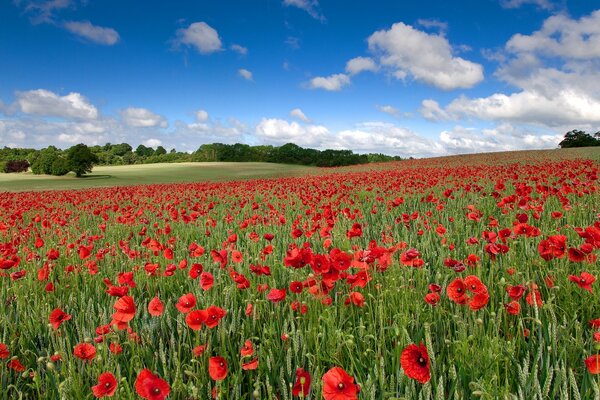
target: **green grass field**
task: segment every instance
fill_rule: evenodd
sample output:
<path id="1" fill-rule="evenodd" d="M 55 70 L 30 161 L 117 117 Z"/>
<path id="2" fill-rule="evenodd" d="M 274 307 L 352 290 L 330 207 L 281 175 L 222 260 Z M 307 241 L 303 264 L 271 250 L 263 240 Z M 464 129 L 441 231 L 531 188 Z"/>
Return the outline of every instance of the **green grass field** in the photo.
<path id="1" fill-rule="evenodd" d="M 208 180 L 233 180 L 303 175 L 318 170 L 314 167 L 265 163 L 223 163 L 214 162 L 208 163 L 145 164 L 141 165 L 113 166 L 95 166 L 92 174 L 82 178 L 76 178 L 72 173 L 62 177 L 57 177 L 45 175 L 35 175 L 31 173 L 7 174 L 0 174 L 0 191 L 60 190 L 71 189 L 80 189 L 96 187 L 120 186 L 146 184 L 190 182 Z"/>

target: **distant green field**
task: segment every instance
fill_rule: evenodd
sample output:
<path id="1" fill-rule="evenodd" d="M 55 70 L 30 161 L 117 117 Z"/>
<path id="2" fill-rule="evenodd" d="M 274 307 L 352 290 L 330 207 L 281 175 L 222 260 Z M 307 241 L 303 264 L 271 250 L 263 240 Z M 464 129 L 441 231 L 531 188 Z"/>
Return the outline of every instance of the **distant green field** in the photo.
<path id="1" fill-rule="evenodd" d="M 264 178 L 301 175 L 318 170 L 314 167 L 266 163 L 222 163 L 213 162 L 209 163 L 146 164 L 142 165 L 114 166 L 95 166 L 92 174 L 82 178 L 77 178 L 71 174 L 61 177 L 57 177 L 45 175 L 35 175 L 31 173 L 5 174 L 0 173 L 0 191 L 60 190 L 67 189 L 80 189 L 96 187 L 117 186 L 162 183 L 171 183 L 190 182 L 208 180 L 226 180 Z"/>

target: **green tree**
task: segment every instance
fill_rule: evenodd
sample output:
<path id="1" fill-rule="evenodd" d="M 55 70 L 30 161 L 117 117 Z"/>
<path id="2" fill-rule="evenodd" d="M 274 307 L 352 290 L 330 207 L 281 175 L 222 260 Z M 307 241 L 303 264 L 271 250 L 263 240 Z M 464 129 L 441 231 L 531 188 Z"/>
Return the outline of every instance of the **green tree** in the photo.
<path id="1" fill-rule="evenodd" d="M 41 150 L 38 155 L 32 162 L 31 169 L 34 174 L 51 174 L 52 169 L 52 165 L 59 156 L 60 152 L 57 148 L 53 146 L 49 146 L 49 147 Z"/>
<path id="2" fill-rule="evenodd" d="M 55 158 L 50 168 L 50 173 L 51 175 L 60 176 L 66 175 L 71 170 L 69 162 L 66 158 L 60 156 L 56 158 Z"/>
<path id="3" fill-rule="evenodd" d="M 136 148 L 135 153 L 138 157 L 150 157 L 150 156 L 154 155 L 155 151 L 151 147 L 147 147 L 142 144 L 141 144 Z"/>
<path id="4" fill-rule="evenodd" d="M 587 147 L 594 146 L 600 146 L 600 140 L 594 137 L 596 134 L 593 136 L 583 131 L 577 130 L 573 130 L 566 133 L 563 140 L 558 144 L 562 148 Z"/>
<path id="5" fill-rule="evenodd" d="M 70 148 L 67 152 L 67 159 L 71 170 L 75 173 L 78 178 L 85 174 L 92 171 L 93 165 L 98 162 L 97 156 L 84 144 L 79 144 Z"/>
<path id="6" fill-rule="evenodd" d="M 154 155 L 161 156 L 159 155 L 163 155 L 167 153 L 166 149 L 162 146 L 158 146 L 154 152 Z"/>

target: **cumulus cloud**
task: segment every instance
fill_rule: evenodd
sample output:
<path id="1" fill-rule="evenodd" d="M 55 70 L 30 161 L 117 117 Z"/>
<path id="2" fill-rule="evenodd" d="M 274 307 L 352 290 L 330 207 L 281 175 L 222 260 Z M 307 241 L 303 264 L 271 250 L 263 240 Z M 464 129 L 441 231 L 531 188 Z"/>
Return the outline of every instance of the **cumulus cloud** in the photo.
<path id="1" fill-rule="evenodd" d="M 208 112 L 204 110 L 201 109 L 201 110 L 196 111 L 195 115 L 196 121 L 200 122 L 204 122 L 208 120 L 209 116 Z"/>
<path id="2" fill-rule="evenodd" d="M 217 31 L 206 23 L 204 22 L 196 22 L 191 24 L 186 29 L 179 29 L 177 32 L 177 36 L 175 43 L 179 45 L 185 45 L 194 47 L 200 54 L 207 54 L 222 50 L 222 43 Z"/>
<path id="3" fill-rule="evenodd" d="M 141 143 L 149 147 L 155 148 L 162 145 L 162 141 L 159 139 L 154 138 L 150 138 Z"/>
<path id="4" fill-rule="evenodd" d="M 380 111 L 390 115 L 398 119 L 401 115 L 400 111 L 396 108 L 390 105 L 378 105 L 377 108 Z"/>
<path id="5" fill-rule="evenodd" d="M 508 123 L 504 123 L 494 128 L 486 129 L 482 129 L 466 128 L 458 125 L 451 130 L 446 130 L 440 133 L 439 138 L 440 143 L 448 154 L 478 153 L 483 152 L 506 151 L 549 148 L 556 148 L 563 135 L 549 134 L 540 134 L 522 127 L 516 127 Z"/>
<path id="6" fill-rule="evenodd" d="M 119 36 L 118 32 L 111 28 L 96 26 L 87 21 L 70 21 L 64 23 L 64 26 L 68 31 L 95 43 L 103 45 L 115 45 L 119 40 Z"/>
<path id="7" fill-rule="evenodd" d="M 399 22 L 392 25 L 389 30 L 381 30 L 374 33 L 368 38 L 369 49 L 379 57 L 379 63 L 391 69 L 394 76 L 400 79 L 410 76 L 417 80 L 445 90 L 449 90 L 472 87 L 483 80 L 483 67 L 479 64 L 454 56 L 451 45 L 444 36 L 426 33 L 403 23 Z"/>
<path id="8" fill-rule="evenodd" d="M 230 49 L 239 54 L 243 56 L 247 55 L 248 51 L 248 49 L 238 44 L 232 44 L 230 47 Z"/>
<path id="9" fill-rule="evenodd" d="M 312 17 L 324 23 L 326 20 L 325 16 L 320 12 L 319 8 L 319 4 L 317 0 L 283 0 L 283 4 L 286 6 L 291 6 L 296 7 L 305 11 Z"/>
<path id="10" fill-rule="evenodd" d="M 536 124 L 552 127 L 585 124 L 597 126 L 600 122 L 600 10 L 576 20 L 563 15 L 550 16 L 543 24 L 541 29 L 529 35 L 516 34 L 506 43 L 503 61 L 494 75 L 517 89 L 514 93 L 494 93 L 486 97 L 476 98 L 460 97 L 452 101 L 444 109 L 431 99 L 424 102 L 421 111 L 426 118 L 435 119 L 472 117 L 481 119 Z"/>
<path id="11" fill-rule="evenodd" d="M 130 107 L 121 111 L 121 117 L 123 121 L 127 126 L 139 128 L 158 127 L 164 128 L 167 127 L 167 121 L 161 116 L 154 113 L 147 109 L 143 108 L 138 108 Z"/>
<path id="12" fill-rule="evenodd" d="M 294 109 L 290 111 L 290 116 L 291 116 L 300 120 L 304 122 L 311 122 L 311 121 L 304 113 L 300 108 L 294 108 Z"/>
<path id="13" fill-rule="evenodd" d="M 316 77 L 310 80 L 308 86 L 312 89 L 323 89 L 329 91 L 339 91 L 344 87 L 350 84 L 350 78 L 345 74 L 334 74 L 327 77 Z"/>
<path id="14" fill-rule="evenodd" d="M 357 57 L 348 61 L 345 68 L 346 72 L 350 75 L 355 75 L 364 71 L 370 71 L 372 72 L 377 71 L 378 67 L 372 59 L 368 57 Z"/>
<path id="15" fill-rule="evenodd" d="M 246 80 L 251 81 L 253 81 L 253 76 L 252 72 L 246 69 L 241 68 L 241 69 L 238 70 L 238 74 L 243 78 Z"/>
<path id="16" fill-rule="evenodd" d="M 436 19 L 417 19 L 417 24 L 427 29 L 437 29 L 440 33 L 444 33 L 446 32 L 448 28 L 448 24 L 445 22 L 440 21 Z"/>
<path id="17" fill-rule="evenodd" d="M 98 109 L 93 105 L 83 96 L 79 93 L 73 92 L 64 96 L 60 96 L 50 91 L 43 89 L 37 89 L 24 92 L 16 92 L 16 105 L 23 113 L 41 116 L 49 116 L 66 118 L 87 119 L 96 119 L 98 116 Z"/>
<path id="18" fill-rule="evenodd" d="M 380 152 L 407 157 L 412 156 L 432 156 L 444 154 L 443 148 L 438 144 L 417 134 L 411 130 L 403 127 L 399 127 L 393 124 L 376 121 L 358 124 L 355 129 L 343 130 L 336 134 L 333 143 L 335 148 L 346 149 L 352 149 L 359 152 Z"/>
<path id="19" fill-rule="evenodd" d="M 280 119 L 273 119 L 263 118 L 260 123 L 256 126 L 255 133 L 258 138 L 269 143 L 280 145 L 290 142 L 302 146 L 321 147 L 329 136 L 329 131 L 326 127 L 319 125 L 302 125 L 296 122 L 290 122 Z"/>

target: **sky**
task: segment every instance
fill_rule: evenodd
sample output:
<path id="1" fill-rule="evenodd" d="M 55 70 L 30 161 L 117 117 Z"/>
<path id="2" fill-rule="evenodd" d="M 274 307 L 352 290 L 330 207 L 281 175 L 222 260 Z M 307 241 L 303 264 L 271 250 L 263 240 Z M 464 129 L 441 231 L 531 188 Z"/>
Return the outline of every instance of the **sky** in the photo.
<path id="1" fill-rule="evenodd" d="M 409 1 L 363 0 L 219 0 L 123 1 L 111 0 L 0 0 L 0 146 L 42 148 L 51 144 L 64 149 L 81 142 L 90 145 L 124 142 L 189 152 L 208 142 L 282 145 L 291 142 L 304 147 L 341 149 L 414 157 L 556 147 L 566 132 L 576 128 L 592 133 L 600 130 L 600 2 L 595 0 L 431 0 Z"/>

